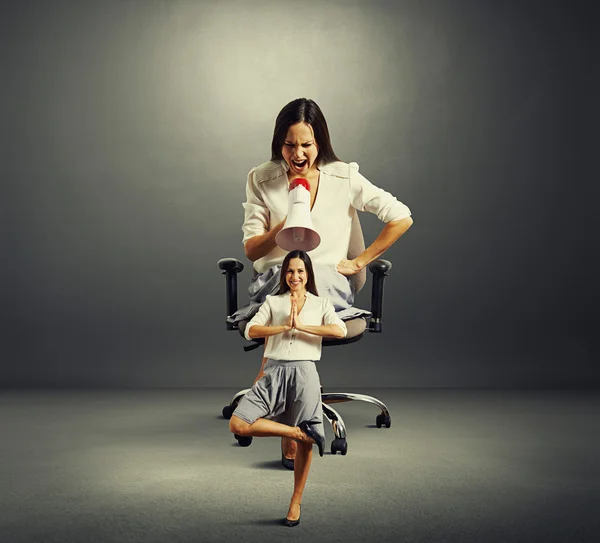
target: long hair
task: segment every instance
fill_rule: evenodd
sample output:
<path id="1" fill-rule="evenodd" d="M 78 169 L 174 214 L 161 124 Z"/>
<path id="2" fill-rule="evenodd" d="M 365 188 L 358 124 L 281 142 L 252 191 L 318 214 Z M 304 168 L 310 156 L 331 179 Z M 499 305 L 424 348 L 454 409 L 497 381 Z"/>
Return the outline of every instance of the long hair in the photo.
<path id="1" fill-rule="evenodd" d="M 298 258 L 302 260 L 305 266 L 307 277 L 306 286 L 306 290 L 317 297 L 318 293 L 316 286 L 313 268 L 311 259 L 305 251 L 297 250 L 292 250 L 284 258 L 280 274 L 280 283 L 277 295 L 284 294 L 290 290 L 289 286 L 286 281 L 287 270 L 291 259 Z"/>
<path id="2" fill-rule="evenodd" d="M 325 165 L 339 160 L 333 150 L 327 125 L 325 118 L 320 108 L 312 99 L 300 98 L 286 104 L 279 113 L 276 119 L 271 148 L 271 160 L 283 160 L 282 149 L 289 127 L 300 122 L 304 122 L 308 124 L 312 127 L 318 148 L 317 165 Z"/>

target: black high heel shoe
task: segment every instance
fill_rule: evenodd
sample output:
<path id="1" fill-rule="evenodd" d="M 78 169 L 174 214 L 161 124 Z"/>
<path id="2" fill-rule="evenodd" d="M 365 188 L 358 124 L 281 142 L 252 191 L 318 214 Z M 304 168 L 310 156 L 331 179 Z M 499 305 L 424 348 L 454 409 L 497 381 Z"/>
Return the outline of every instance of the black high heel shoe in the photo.
<path id="1" fill-rule="evenodd" d="M 293 527 L 298 525 L 300 522 L 300 515 L 297 519 L 293 520 L 291 520 L 287 518 L 284 521 L 284 525 L 289 527 Z M 301 504 L 299 504 L 299 509 L 301 506 Z"/>
<path id="2" fill-rule="evenodd" d="M 313 430 L 312 426 L 321 423 L 318 421 L 303 421 L 299 423 L 299 428 L 308 436 L 314 440 L 317 445 L 319 449 L 319 454 L 322 458 L 324 453 L 325 440 L 323 436 Z"/>

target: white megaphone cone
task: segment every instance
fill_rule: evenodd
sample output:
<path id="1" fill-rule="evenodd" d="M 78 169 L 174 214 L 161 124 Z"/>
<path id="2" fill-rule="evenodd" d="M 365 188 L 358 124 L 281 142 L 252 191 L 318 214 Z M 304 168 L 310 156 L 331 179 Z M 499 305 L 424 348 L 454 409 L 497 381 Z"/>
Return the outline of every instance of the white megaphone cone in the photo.
<path id="1" fill-rule="evenodd" d="M 288 196 L 288 213 L 284 227 L 277 234 L 275 240 L 278 246 L 287 251 L 300 250 L 307 252 L 316 248 L 320 243 L 320 235 L 314 230 L 310 213 L 310 186 L 307 180 L 299 178 L 292 181 L 290 184 Z"/>

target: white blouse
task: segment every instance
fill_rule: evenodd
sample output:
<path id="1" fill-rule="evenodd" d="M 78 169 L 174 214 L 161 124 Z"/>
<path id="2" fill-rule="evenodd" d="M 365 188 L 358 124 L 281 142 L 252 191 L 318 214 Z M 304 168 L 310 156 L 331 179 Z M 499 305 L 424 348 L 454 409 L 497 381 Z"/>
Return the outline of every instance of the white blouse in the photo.
<path id="1" fill-rule="evenodd" d="M 321 360 L 322 337 L 293 329 L 267 338 L 267 345 L 264 356 L 276 360 Z M 245 338 L 251 340 L 249 333 L 251 327 L 255 325 L 264 326 L 268 325 L 275 326 L 286 325 L 289 321 L 291 307 L 290 292 L 285 294 L 272 296 L 268 295 L 257 313 L 248 323 L 245 329 Z M 305 302 L 299 314 L 299 319 L 302 324 L 319 326 L 323 325 L 336 324 L 342 329 L 345 338 L 348 329 L 345 324 L 336 314 L 332 303 L 326 298 L 319 297 L 307 292 Z"/>
<path id="2" fill-rule="evenodd" d="M 335 267 L 341 260 L 346 258 L 350 239 L 353 214 L 353 208 L 374 213 L 385 223 L 411 216 L 410 209 L 391 194 L 371 183 L 358 172 L 358 165 L 354 163 L 335 162 L 318 168 L 320 172 L 319 186 L 311 215 L 314 229 L 318 232 L 321 238 L 320 246 L 308 253 L 314 262 Z M 243 205 L 245 212 L 245 219 L 242 227 L 244 244 L 250 238 L 265 233 L 285 218 L 288 212 L 288 183 L 287 172 L 289 168 L 284 161 L 270 161 L 249 171 L 246 189 L 247 200 Z M 264 273 L 271 267 L 282 263 L 287 252 L 276 246 L 271 252 L 254 262 L 254 269 L 260 273 Z"/>

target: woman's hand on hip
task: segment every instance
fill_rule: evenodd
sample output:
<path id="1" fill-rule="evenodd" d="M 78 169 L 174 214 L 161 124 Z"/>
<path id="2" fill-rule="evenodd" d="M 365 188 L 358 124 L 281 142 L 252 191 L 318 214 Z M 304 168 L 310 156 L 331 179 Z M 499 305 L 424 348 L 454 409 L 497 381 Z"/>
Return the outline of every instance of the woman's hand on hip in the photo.
<path id="1" fill-rule="evenodd" d="M 357 264 L 355 259 L 351 260 L 343 259 L 337 264 L 336 269 L 338 272 L 345 276 L 350 276 L 355 274 L 361 271 L 361 267 Z"/>

